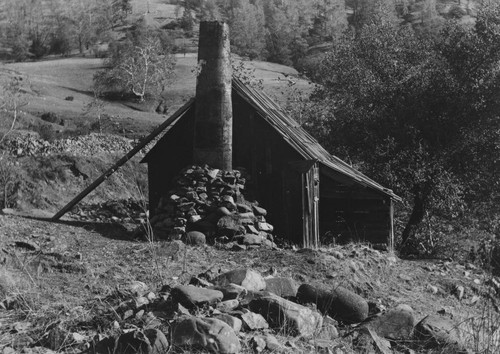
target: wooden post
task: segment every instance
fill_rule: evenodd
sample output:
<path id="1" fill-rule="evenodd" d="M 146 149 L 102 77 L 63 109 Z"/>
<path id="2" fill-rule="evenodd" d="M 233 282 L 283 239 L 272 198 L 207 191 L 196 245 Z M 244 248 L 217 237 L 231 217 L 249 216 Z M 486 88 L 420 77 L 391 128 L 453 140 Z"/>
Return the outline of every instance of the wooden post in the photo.
<path id="1" fill-rule="evenodd" d="M 388 249 L 391 251 L 395 250 L 394 249 L 394 202 L 392 198 L 389 198 L 390 208 L 389 212 L 390 226 L 388 241 Z"/>
<path id="2" fill-rule="evenodd" d="M 196 97 L 194 149 L 193 153 L 194 163 L 200 165 L 207 164 L 212 167 L 227 170 L 232 170 L 232 105 L 231 101 L 232 81 L 232 71 L 230 55 L 229 30 L 227 24 L 218 21 L 200 23 L 199 47 L 198 52 L 198 67 L 199 73 L 197 78 Z"/>
<path id="3" fill-rule="evenodd" d="M 170 117 L 155 129 L 153 131 L 149 136 L 144 139 L 106 171 L 65 206 L 53 216 L 51 220 L 55 221 L 59 219 L 72 208 L 77 204 L 86 196 L 101 184 L 142 149 L 157 136 L 165 130 L 172 123 L 186 112 L 193 103 L 193 99 L 191 99 Z"/>

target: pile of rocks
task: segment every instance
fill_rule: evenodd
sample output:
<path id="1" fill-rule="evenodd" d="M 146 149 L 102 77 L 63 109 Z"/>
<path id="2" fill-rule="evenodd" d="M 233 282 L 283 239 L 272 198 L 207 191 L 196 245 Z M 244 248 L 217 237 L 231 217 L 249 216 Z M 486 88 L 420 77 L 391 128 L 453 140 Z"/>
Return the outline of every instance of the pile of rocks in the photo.
<path id="1" fill-rule="evenodd" d="M 83 156 L 93 156 L 102 154 L 117 153 L 125 153 L 132 149 L 133 142 L 129 139 L 115 135 L 91 133 L 91 134 L 56 140 L 50 142 L 40 138 L 35 134 L 30 133 L 9 138 L 4 144 L 4 148 L 11 154 L 18 157 L 40 155 L 46 155 L 62 153 L 68 153 L 72 155 Z"/>
<path id="2" fill-rule="evenodd" d="M 400 305 L 387 311 L 375 314 L 366 300 L 351 291 L 339 286 L 327 290 L 310 284 L 297 285 L 293 279 L 285 277 L 264 277 L 257 271 L 250 269 L 238 269 L 220 274 L 208 272 L 192 278 L 189 285 L 164 286 L 157 295 L 144 288 L 133 298 L 122 302 L 113 308 L 113 313 L 118 316 L 115 327 L 119 328 L 122 321 L 140 321 L 146 324 L 139 330 L 134 330 L 112 337 L 104 338 L 100 337 L 92 343 L 91 353 L 109 353 L 114 348 L 134 348 L 148 354 L 165 352 L 169 350 L 206 351 L 220 353 L 238 353 L 248 347 L 258 353 L 266 350 L 276 353 L 289 353 L 305 350 L 309 352 L 345 352 L 345 341 L 341 341 L 340 337 L 349 337 L 355 352 L 391 353 L 402 348 L 401 343 L 419 341 L 431 347 L 444 345 L 459 352 L 463 350 L 456 325 L 452 319 L 438 314 L 426 317 L 417 324 L 414 312 L 409 305 Z M 295 339 L 300 339 L 300 350 L 296 345 Z"/>
<path id="3" fill-rule="evenodd" d="M 243 194 L 249 176 L 243 171 L 236 170 L 230 171 L 225 171 L 204 166 L 191 166 L 184 169 L 174 181 L 176 187 L 166 196 L 161 198 L 155 214 L 150 220 L 156 238 L 175 240 L 181 239 L 190 231 L 197 231 L 223 242 L 236 239 L 247 245 L 254 245 L 265 244 L 272 247 L 274 245 L 272 236 L 273 226 L 266 221 L 267 211 L 256 202 L 250 202 L 246 200 Z"/>
<path id="4" fill-rule="evenodd" d="M 294 337 L 309 340 L 313 343 L 319 343 L 319 337 L 331 345 L 338 336 L 337 320 L 343 321 L 342 314 L 335 319 L 324 312 L 323 314 L 308 302 L 303 304 L 297 303 L 297 293 L 300 289 L 293 279 L 284 277 L 264 277 L 257 271 L 250 269 L 238 269 L 224 273 L 218 274 L 209 271 L 191 279 L 189 285 L 164 286 L 157 295 L 144 289 L 142 293 L 130 300 L 124 301 L 113 308 L 113 312 L 119 316 L 119 321 L 145 319 L 146 327 L 134 335 L 127 333 L 111 338 L 106 338 L 92 345 L 95 353 L 107 353 L 117 346 L 140 348 L 149 348 L 145 353 L 164 353 L 155 347 L 189 350 L 206 350 L 219 353 L 239 353 L 243 347 L 252 347 L 257 353 L 267 349 L 272 352 L 293 352 L 294 345 L 291 341 L 278 340 L 278 336 L 289 338 Z M 355 294 L 345 289 L 345 299 L 338 299 L 337 306 L 357 304 L 360 308 L 353 308 L 361 322 L 368 316 L 368 303 Z M 164 322 L 172 324 L 166 331 L 158 332 Z M 170 344 L 165 338 L 171 338 Z"/>

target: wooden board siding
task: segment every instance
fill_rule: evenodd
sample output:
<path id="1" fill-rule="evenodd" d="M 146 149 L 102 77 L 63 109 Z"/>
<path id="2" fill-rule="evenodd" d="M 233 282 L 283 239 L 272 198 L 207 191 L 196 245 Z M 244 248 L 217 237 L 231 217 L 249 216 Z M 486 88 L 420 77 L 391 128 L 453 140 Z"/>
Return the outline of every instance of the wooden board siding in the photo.
<path id="1" fill-rule="evenodd" d="M 372 243 L 390 243 L 393 236 L 391 206 L 392 202 L 390 198 L 380 198 L 380 195 L 372 190 L 355 185 L 347 186 L 323 175 L 320 187 L 321 202 L 320 203 L 320 233 L 323 242 L 329 243 L 334 241 L 339 243 L 351 241 L 364 241 Z M 328 236 L 323 236 L 328 233 Z"/>
<path id="2" fill-rule="evenodd" d="M 167 195 L 168 191 L 172 189 L 172 180 L 182 169 L 191 164 L 193 160 L 194 118 L 194 107 L 191 107 L 181 119 L 161 138 L 147 157 L 148 167 L 149 195 L 150 215 L 153 216 L 158 205 L 160 198 Z"/>
<path id="3" fill-rule="evenodd" d="M 296 244 L 303 244 L 302 226 L 301 175 L 289 166 L 288 162 L 297 160 L 302 158 L 294 149 L 290 147 L 280 134 L 271 126 L 246 102 L 237 95 L 233 94 L 233 164 L 235 168 L 242 167 L 246 168 L 252 178 L 247 188 L 255 192 L 253 196 L 248 195 L 249 198 L 255 198 L 268 212 L 267 220 L 275 227 L 275 234 L 284 238 Z"/>
<path id="4" fill-rule="evenodd" d="M 357 171 L 339 159 L 329 154 L 295 122 L 287 116 L 265 95 L 233 79 L 232 103 L 233 107 L 233 168 L 246 170 L 250 176 L 244 193 L 249 201 L 257 200 L 268 212 L 267 221 L 275 226 L 274 234 L 294 244 L 309 247 L 316 247 L 319 233 L 320 240 L 327 243 L 332 241 L 333 235 L 340 241 L 357 240 L 391 245 L 393 241 L 393 221 L 392 200 L 401 200 L 397 195 Z M 170 129 L 143 160 L 149 164 L 150 195 L 150 208 L 152 213 L 162 195 L 166 195 L 172 186 L 172 179 L 182 168 L 193 164 L 193 142 L 195 101 L 192 106 Z M 312 166 L 319 170 L 320 183 L 318 188 L 315 182 L 316 178 L 309 175 Z M 330 232 L 330 239 L 320 237 Z M 315 188 L 319 189 L 319 202 L 316 198 L 318 193 Z"/>

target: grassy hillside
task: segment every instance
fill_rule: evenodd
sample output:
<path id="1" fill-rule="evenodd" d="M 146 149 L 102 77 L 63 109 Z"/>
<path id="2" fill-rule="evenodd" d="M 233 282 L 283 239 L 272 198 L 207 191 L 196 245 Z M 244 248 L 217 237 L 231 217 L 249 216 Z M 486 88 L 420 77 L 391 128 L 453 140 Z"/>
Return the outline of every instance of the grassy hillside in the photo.
<path id="1" fill-rule="evenodd" d="M 96 71 L 102 68 L 102 60 L 91 58 L 66 58 L 32 62 L 0 64 L 0 84 L 4 83 L 14 75 L 20 75 L 31 85 L 27 95 L 29 103 L 22 111 L 33 120 L 50 111 L 66 121 L 65 127 L 74 127 L 93 117 L 83 116 L 85 106 L 93 99 L 92 86 L 92 78 Z M 165 117 L 152 112 L 153 104 L 140 106 L 127 102 L 107 101 L 103 110 L 123 126 L 129 136 L 143 135 L 153 127 L 159 124 Z M 196 82 L 194 70 L 196 66 L 197 59 L 195 54 L 177 55 L 177 62 L 174 81 L 165 93 L 164 98 L 169 108 L 169 113 L 173 112 L 188 99 L 194 95 Z M 282 65 L 263 62 L 246 62 L 245 66 L 252 70 L 257 80 L 262 80 L 265 91 L 285 105 L 292 92 L 288 87 L 288 81 L 284 80 L 285 75 L 298 75 L 294 69 Z M 311 89 L 306 81 L 297 79 L 301 88 Z M 71 101 L 66 98 L 73 97 Z"/>

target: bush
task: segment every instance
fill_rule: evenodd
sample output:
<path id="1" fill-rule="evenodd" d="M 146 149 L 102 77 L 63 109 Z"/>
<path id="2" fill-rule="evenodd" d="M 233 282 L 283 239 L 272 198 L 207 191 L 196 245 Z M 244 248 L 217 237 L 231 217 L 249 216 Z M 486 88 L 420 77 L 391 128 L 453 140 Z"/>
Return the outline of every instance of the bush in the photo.
<path id="1" fill-rule="evenodd" d="M 35 131 L 39 134 L 40 138 L 49 142 L 56 140 L 57 136 L 56 132 L 52 126 L 53 125 L 47 124 L 41 124 L 39 125 L 34 127 Z"/>
<path id="2" fill-rule="evenodd" d="M 0 204 L 3 208 L 7 208 L 14 207 L 17 201 L 16 198 L 17 192 L 20 186 L 20 170 L 14 159 L 7 156 L 0 156 Z"/>

